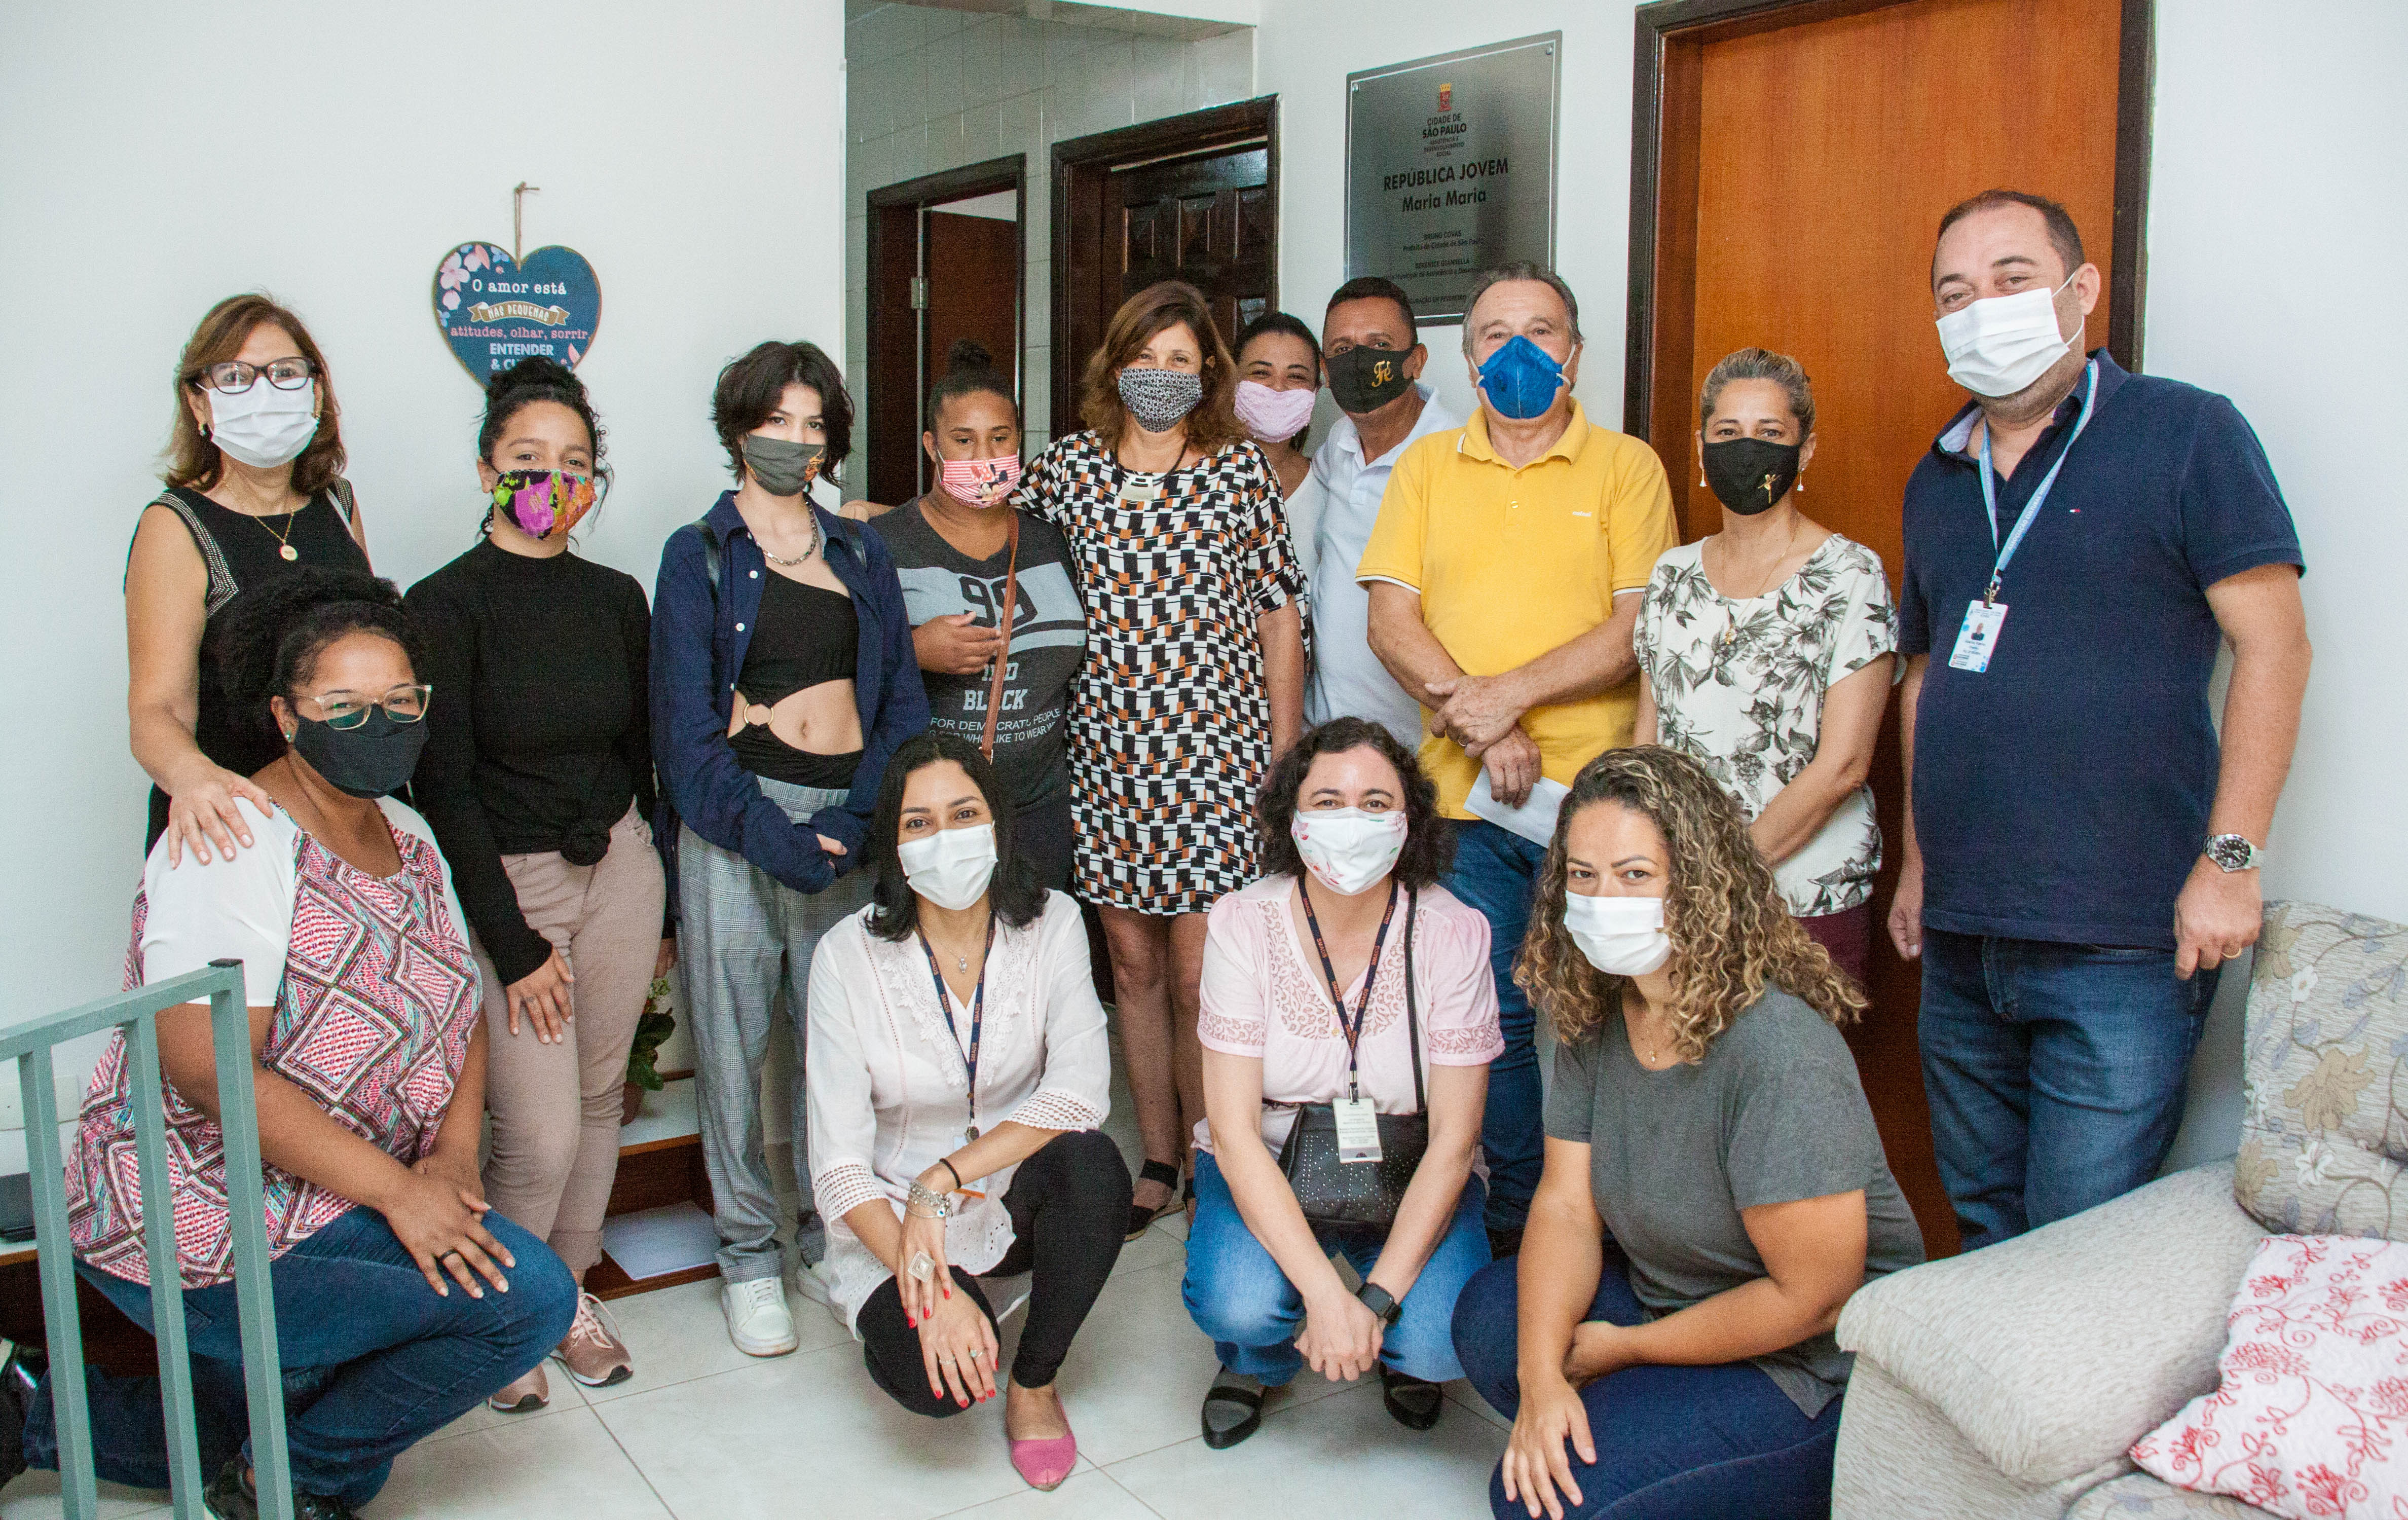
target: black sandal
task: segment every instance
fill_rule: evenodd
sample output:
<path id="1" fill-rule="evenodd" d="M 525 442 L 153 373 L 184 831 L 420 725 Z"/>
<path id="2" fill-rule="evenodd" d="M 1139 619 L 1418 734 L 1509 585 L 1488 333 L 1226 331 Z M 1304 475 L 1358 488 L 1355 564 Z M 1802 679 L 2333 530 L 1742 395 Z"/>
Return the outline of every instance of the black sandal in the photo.
<path id="1" fill-rule="evenodd" d="M 1442 1411 L 1442 1395 L 1437 1384 L 1407 1375 L 1383 1365 L 1381 1371 L 1383 1404 L 1390 1415 L 1400 1425 L 1416 1431 L 1426 1431 L 1436 1426 Z"/>
<path id="2" fill-rule="evenodd" d="M 1210 1449 L 1226 1450 L 1246 1440 L 1261 1427 L 1261 1409 L 1268 1391 L 1258 1380 L 1221 1367 L 1203 1401 L 1201 1419 L 1203 1440 Z M 1233 1424 L 1216 1427 L 1211 1415 L 1215 1404 L 1240 1409 L 1243 1416 Z"/>
<path id="3" fill-rule="evenodd" d="M 1146 1159 L 1142 1164 L 1137 1181 L 1160 1183 L 1171 1191 L 1168 1199 L 1158 1207 L 1152 1209 L 1131 1202 L 1125 1241 L 1135 1241 L 1142 1236 L 1154 1221 L 1181 1206 L 1179 1190 L 1182 1180 L 1179 1168 L 1173 1164 Z"/>

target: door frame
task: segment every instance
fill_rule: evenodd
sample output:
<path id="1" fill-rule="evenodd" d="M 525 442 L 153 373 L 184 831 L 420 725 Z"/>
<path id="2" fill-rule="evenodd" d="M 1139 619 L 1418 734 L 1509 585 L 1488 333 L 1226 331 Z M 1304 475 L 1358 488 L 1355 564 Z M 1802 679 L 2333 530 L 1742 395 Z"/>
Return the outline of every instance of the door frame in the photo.
<path id="1" fill-rule="evenodd" d="M 1277 95 L 1271 94 L 1057 142 L 1052 148 L 1052 239 L 1051 300 L 1052 437 L 1060 437 L 1078 428 L 1078 388 L 1083 377 L 1073 370 L 1069 325 L 1074 295 L 1092 305 L 1097 294 L 1097 268 L 1074 268 L 1070 251 L 1082 237 L 1100 237 L 1103 188 L 1112 171 L 1156 160 L 1197 154 L 1263 141 L 1268 151 L 1268 190 L 1273 211 L 1269 309 L 1278 309 L 1278 255 L 1280 170 Z"/>
<path id="2" fill-rule="evenodd" d="M 1910 0 L 1658 0 L 1636 9 L 1624 431 L 1645 441 L 1688 431 L 1686 392 L 1659 417 L 1654 394 L 1659 305 L 1673 327 L 1663 336 L 1675 339 L 1694 318 L 1695 273 L 1692 261 L 1665 257 L 1666 251 L 1694 242 L 1697 190 L 1696 134 L 1667 131 L 1668 121 L 1695 122 L 1699 109 L 1698 52 L 1702 44 L 1885 8 Z M 2145 227 L 2153 109 L 2155 0 L 2121 0 L 2116 133 L 2107 348 L 2119 366 L 2140 373 L 2145 280 Z M 1668 142 L 1676 150 L 1671 163 L 1665 160 Z"/>
<path id="3" fill-rule="evenodd" d="M 882 261 L 887 251 L 882 233 L 883 212 L 952 202 L 1008 190 L 1015 196 L 1015 227 L 1012 294 L 1014 337 L 1010 371 L 1016 400 L 1025 394 L 1024 366 L 1027 338 L 1025 303 L 1027 169 L 1026 155 L 1014 154 L 934 173 L 868 191 L 866 199 L 867 217 L 866 257 L 867 352 L 864 358 L 864 395 L 859 399 L 865 424 L 873 399 L 879 393 L 880 359 L 886 332 L 888 303 L 881 299 Z M 924 385 L 917 385 L 913 407 L 915 440 L 918 434 L 916 419 Z M 913 323 L 924 330 L 925 308 L 910 308 Z M 866 492 L 867 461 L 864 461 Z"/>

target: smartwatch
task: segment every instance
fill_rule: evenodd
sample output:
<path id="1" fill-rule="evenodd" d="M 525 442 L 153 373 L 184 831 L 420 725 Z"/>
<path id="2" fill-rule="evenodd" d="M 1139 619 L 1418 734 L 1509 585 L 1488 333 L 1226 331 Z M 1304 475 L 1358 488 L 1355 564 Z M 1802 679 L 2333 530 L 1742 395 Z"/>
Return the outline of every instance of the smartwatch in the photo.
<path id="1" fill-rule="evenodd" d="M 2255 868 L 2261 865 L 2266 854 L 2243 836 L 2237 834 L 2222 834 L 2211 838 L 2201 851 L 2208 859 L 2228 873 Z"/>
<path id="2" fill-rule="evenodd" d="M 1393 1326 L 1401 1315 L 1402 1304 L 1386 1290 L 1376 1283 L 1367 1281 L 1357 1289 L 1355 1297 L 1380 1319 L 1384 1326 Z"/>

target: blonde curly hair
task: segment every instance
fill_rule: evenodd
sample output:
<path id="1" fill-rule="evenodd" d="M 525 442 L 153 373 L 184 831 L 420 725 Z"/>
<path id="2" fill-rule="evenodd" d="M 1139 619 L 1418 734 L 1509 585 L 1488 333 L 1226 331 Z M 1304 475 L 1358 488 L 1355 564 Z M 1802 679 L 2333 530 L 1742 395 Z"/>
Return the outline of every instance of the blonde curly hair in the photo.
<path id="1" fill-rule="evenodd" d="M 1563 927 L 1566 891 L 1566 840 L 1570 822 L 1588 806 L 1612 802 L 1650 818 L 1666 839 L 1670 859 L 1664 914 L 1674 950 L 1667 968 L 1673 992 L 1666 1012 L 1679 1059 L 1694 1065 L 1737 1017 L 1774 985 L 1800 998 L 1837 1026 L 1853 1022 L 1867 1005 L 1866 997 L 1790 915 L 1737 805 L 1695 759 L 1658 745 L 1608 751 L 1584 767 L 1564 800 L 1538 884 L 1527 934 L 1515 968 L 1515 981 L 1548 1017 L 1560 1041 L 1583 1040 L 1619 1007 L 1625 978 L 1598 971 Z"/>

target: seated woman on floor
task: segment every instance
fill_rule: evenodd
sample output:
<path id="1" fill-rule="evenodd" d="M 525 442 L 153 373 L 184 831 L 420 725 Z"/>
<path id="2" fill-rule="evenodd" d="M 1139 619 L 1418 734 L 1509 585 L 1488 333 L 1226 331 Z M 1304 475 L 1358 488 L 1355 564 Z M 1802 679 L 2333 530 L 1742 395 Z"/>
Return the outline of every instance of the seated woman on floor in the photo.
<path id="1" fill-rule="evenodd" d="M 1454 1344 L 1476 1390 L 1516 1423 L 1490 1492 L 1496 1516 L 1646 1517 L 1713 1513 L 1780 1520 L 1826 1514 L 1848 1358 L 1830 1335 L 1844 1303 L 1867 1280 L 1922 1261 L 1922 1238 L 1889 1168 L 1840 1025 L 1854 1019 L 1864 999 L 1790 913 L 1738 807 L 1697 760 L 1651 745 L 1605 753 L 1583 769 L 1562 804 L 1516 976 L 1552 1022 L 1559 1045 L 1547 1111 L 1544 1169 L 1518 1260 L 1496 1263 L 1473 1279 L 1455 1308 Z"/>
<path id="2" fill-rule="evenodd" d="M 1478 1147 L 1489 1062 L 1503 1051 L 1485 920 L 1440 887 L 1452 844 L 1429 780 L 1383 726 L 1347 716 L 1308 732 L 1273 765 L 1259 801 L 1266 877 L 1212 907 L 1203 959 L 1200 1023 L 1208 1119 L 1197 1127 L 1198 1209 L 1189 1233 L 1184 1298 L 1197 1326 L 1216 1342 L 1221 1368 L 1202 1405 L 1203 1439 L 1216 1450 L 1236 1444 L 1258 1428 L 1264 1395 L 1308 1366 L 1334 1381 L 1379 1371 L 1389 1413 L 1411 1429 L 1430 1429 L 1441 1412 L 1438 1384 L 1461 1375 L 1447 1333 L 1458 1292 L 1489 1257 Z M 1363 1283 L 1351 1293 L 1328 1256 L 1340 1250 Z M 1358 1124 L 1377 1137 L 1366 1147 L 1349 1136 Z"/>
<path id="3" fill-rule="evenodd" d="M 416 676 L 411 629 L 394 586 L 362 573 L 303 569 L 252 594 L 229 621 L 222 654 L 232 701 L 282 753 L 251 778 L 274 802 L 266 813 L 243 797 L 255 847 L 170 867 L 167 839 L 151 850 L 134 908 L 129 988 L 236 957 L 244 963 L 275 1305 L 297 1516 L 340 1520 L 382 1489 L 395 1456 L 538 1364 L 566 1332 L 580 1303 L 575 1281 L 551 1249 L 485 1204 L 478 1163 L 487 1040 L 466 922 L 428 825 L 387 794 L 408 780 L 422 746 L 430 691 Z M 208 1511 L 226 1520 L 255 1515 L 209 1009 L 194 1003 L 158 1015 L 179 1259 L 185 1302 Z M 123 1034 L 111 1037 L 87 1096 L 65 1177 L 71 1237 L 80 1276 L 147 1330 L 153 1327 L 133 1115 L 136 1093 Z M 99 1476 L 140 1487 L 167 1487 L 168 1455 L 158 1380 L 113 1377 L 87 1371 Z M 22 1352 L 0 1375 L 0 1442 L 20 1433 L 31 1466 L 55 1468 L 58 1443 L 47 1383 L 33 1384 Z"/>
<path id="4" fill-rule="evenodd" d="M 984 1280 L 1032 1273 L 1027 1310 L 1006 1396 L 1005 1427 L 1014 1468 L 1037 1489 L 1056 1488 L 1075 1466 L 1076 1445 L 1054 1381 L 1118 1257 L 1132 1184 L 1116 1144 L 1099 1131 L 1109 1111 L 1110 1047 L 1080 910 L 1068 896 L 1040 889 L 978 746 L 934 729 L 904 741 L 887 764 L 870 826 L 867 865 L 877 872 L 872 903 L 821 939 L 809 973 L 808 1110 L 815 1196 L 831 1226 L 824 1280 L 860 1341 L 872 1381 L 912 1412 L 943 1417 L 994 1398 L 1001 1382 L 994 1307 Z"/>

